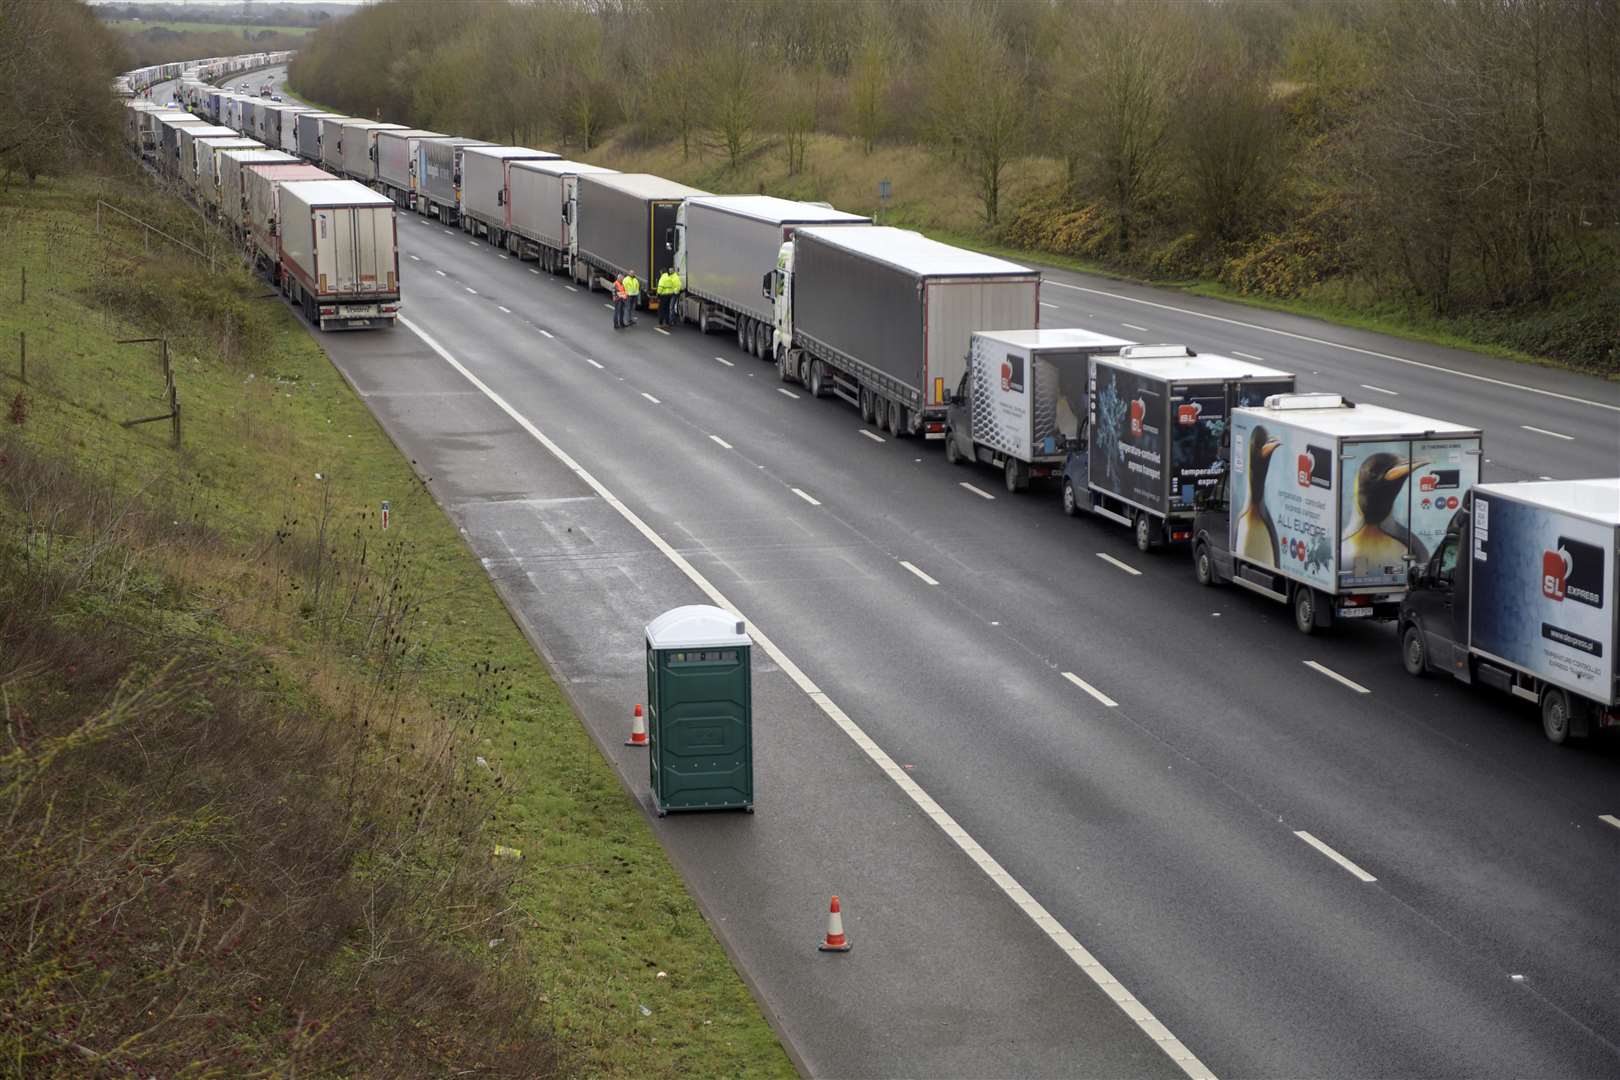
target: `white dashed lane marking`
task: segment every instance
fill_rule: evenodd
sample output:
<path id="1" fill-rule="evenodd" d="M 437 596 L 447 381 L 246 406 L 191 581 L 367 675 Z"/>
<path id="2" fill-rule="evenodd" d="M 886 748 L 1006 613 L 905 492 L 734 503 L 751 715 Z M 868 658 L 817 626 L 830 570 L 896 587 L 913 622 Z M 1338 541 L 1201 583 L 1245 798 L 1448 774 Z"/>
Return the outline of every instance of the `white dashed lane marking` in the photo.
<path id="1" fill-rule="evenodd" d="M 1359 384 L 1363 389 L 1367 389 L 1372 391 L 1391 396 L 1399 396 L 1398 392 L 1370 384 Z"/>
<path id="2" fill-rule="evenodd" d="M 716 435 L 708 435 L 709 439 L 724 449 L 730 450 L 734 448 L 732 445 L 722 438 Z"/>
<path id="3" fill-rule="evenodd" d="M 1307 831 L 1297 830 L 1294 834 L 1364 883 L 1372 883 L 1378 879 Z"/>
<path id="4" fill-rule="evenodd" d="M 473 288 L 463 286 L 466 292 L 473 295 L 477 295 L 477 291 Z"/>
<path id="5" fill-rule="evenodd" d="M 604 369 L 604 365 L 586 356 L 584 360 L 595 368 L 600 370 Z"/>
<path id="6" fill-rule="evenodd" d="M 1598 816 L 1600 820 L 1620 830 L 1620 817 L 1608 814 L 1602 814 Z"/>
<path id="7" fill-rule="evenodd" d="M 887 441 L 883 437 L 869 430 L 863 428 L 858 430 L 861 435 L 866 437 L 871 440 L 881 444 Z"/>
<path id="8" fill-rule="evenodd" d="M 718 362 L 728 367 L 735 367 L 734 363 L 731 361 L 719 356 L 715 356 L 714 359 Z"/>
<path id="9" fill-rule="evenodd" d="M 1574 437 L 1569 435 L 1528 425 L 1521 425 L 1522 429 L 1528 431 L 1552 437 L 1566 441 L 1575 441 Z"/>
<path id="10" fill-rule="evenodd" d="M 1133 576 L 1140 576 L 1142 571 L 1106 553 L 1098 552 L 1097 557 L 1121 570 L 1122 570 Z"/>
<path id="11" fill-rule="evenodd" d="M 979 488 L 968 482 L 959 482 L 959 486 L 971 493 L 985 500 L 994 501 L 996 496 Z"/>
<path id="12" fill-rule="evenodd" d="M 813 506 L 821 506 L 820 501 L 799 488 L 795 487 L 791 488 L 792 492 L 806 502 Z"/>
<path id="13" fill-rule="evenodd" d="M 936 586 L 940 583 L 918 567 L 906 560 L 901 560 L 900 565 L 927 584 L 931 586 Z"/>
<path id="14" fill-rule="evenodd" d="M 420 261 L 420 257 L 412 254 L 408 257 L 414 261 Z"/>
<path id="15" fill-rule="evenodd" d="M 1232 355 L 1254 361 L 1264 363 L 1265 358 L 1244 352 L 1234 350 Z"/>
<path id="16" fill-rule="evenodd" d="M 1148 328 L 1128 323 L 1121 322 L 1121 324 L 1124 328 L 1135 331 L 1145 333 L 1150 332 Z"/>
<path id="17" fill-rule="evenodd" d="M 445 271 L 439 269 L 435 269 L 435 273 L 440 276 L 447 276 Z"/>
<path id="18" fill-rule="evenodd" d="M 555 337 L 552 333 L 542 328 L 537 328 L 538 332 L 549 339 Z"/>
<path id="19" fill-rule="evenodd" d="M 646 392 L 641 392 L 641 396 L 653 404 L 661 404 L 660 399 Z"/>
<path id="20" fill-rule="evenodd" d="M 796 400 L 799 399 L 799 395 L 785 388 L 777 387 L 778 392 Z"/>
<path id="21" fill-rule="evenodd" d="M 506 308 L 505 306 L 497 305 L 499 311 L 507 314 L 511 313 L 510 309 Z"/>
<path id="22" fill-rule="evenodd" d="M 1370 692 L 1367 688 L 1340 674 L 1314 660 L 1303 661 L 1305 665 L 1339 683 L 1360 694 L 1369 694 Z"/>
<path id="23" fill-rule="evenodd" d="M 1063 677 L 1105 706 L 1111 708 L 1117 707 L 1117 702 L 1112 699 L 1072 672 L 1062 672 Z"/>

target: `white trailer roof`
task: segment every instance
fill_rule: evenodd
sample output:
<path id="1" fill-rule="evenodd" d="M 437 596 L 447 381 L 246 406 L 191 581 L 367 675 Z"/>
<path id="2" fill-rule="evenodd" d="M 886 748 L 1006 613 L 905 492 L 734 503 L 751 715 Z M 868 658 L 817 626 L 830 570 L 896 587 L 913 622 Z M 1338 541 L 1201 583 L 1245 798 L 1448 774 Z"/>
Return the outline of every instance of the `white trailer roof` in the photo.
<path id="1" fill-rule="evenodd" d="M 1620 526 L 1620 478 L 1596 478 L 1580 480 L 1477 484 L 1475 490 L 1520 502 L 1527 503 L 1606 524 Z"/>
<path id="2" fill-rule="evenodd" d="M 379 133 L 379 138 L 387 137 L 392 138 L 437 138 L 442 137 L 441 133 L 419 129 L 389 129 Z"/>
<path id="3" fill-rule="evenodd" d="M 226 126 L 210 124 L 200 128 L 192 129 L 196 138 L 237 136 L 235 130 Z"/>
<path id="4" fill-rule="evenodd" d="M 464 147 L 464 154 L 473 153 L 502 160 L 523 159 L 557 159 L 561 156 L 553 152 L 515 146 L 500 146 L 494 145 L 476 146 L 469 144 Z"/>
<path id="5" fill-rule="evenodd" d="M 691 200 L 712 208 L 756 220 L 785 224 L 814 223 L 869 223 L 871 218 L 837 210 L 827 205 L 785 199 L 766 195 L 713 195 L 696 197 Z"/>
<path id="6" fill-rule="evenodd" d="M 555 176 L 617 173 L 618 170 L 560 158 L 553 159 L 532 159 L 513 162 L 513 168 L 520 168 Z"/>
<path id="7" fill-rule="evenodd" d="M 654 649 L 707 648 L 750 645 L 751 641 L 744 629 L 744 622 L 738 615 L 710 605 L 689 605 L 667 611 L 646 626 L 646 635 L 649 645 Z"/>
<path id="8" fill-rule="evenodd" d="M 1313 407 L 1310 403 L 1313 394 L 1286 395 L 1287 400 L 1298 403 L 1281 407 L 1249 407 L 1246 412 L 1265 416 L 1281 423 L 1336 437 L 1407 437 L 1480 435 L 1479 429 L 1432 418 L 1415 415 L 1378 406 L 1341 404 Z M 1330 401 L 1338 400 L 1336 395 L 1323 395 Z"/>
<path id="9" fill-rule="evenodd" d="M 1005 260 L 934 241 L 916 232 L 893 227 L 875 225 L 862 228 L 845 227 L 822 229 L 812 227 L 798 231 L 802 235 L 807 233 L 831 246 L 862 255 L 919 276 L 983 276 L 1036 275 L 1037 271 Z"/>
<path id="10" fill-rule="evenodd" d="M 975 331 L 975 336 L 1034 351 L 1083 349 L 1095 352 L 1109 352 L 1130 346 L 1132 342 L 1085 330 L 1064 328 L 1030 330 Z"/>
<path id="11" fill-rule="evenodd" d="M 393 200 L 374 191 L 365 185 L 352 180 L 334 178 L 330 180 L 306 180 L 285 182 L 279 186 L 283 192 L 291 192 L 302 202 L 312 207 L 394 206 Z"/>
<path id="12" fill-rule="evenodd" d="M 611 173 L 607 174 L 593 174 L 593 182 L 616 189 L 638 198 L 663 200 L 682 199 L 710 194 L 704 191 L 650 174 L 642 173 Z"/>
<path id="13" fill-rule="evenodd" d="M 1108 360 L 1111 365 L 1171 381 L 1224 381 L 1248 377 L 1263 378 L 1289 378 L 1293 373 L 1252 362 L 1214 354 L 1202 354 L 1194 356 L 1121 357 Z"/>
<path id="14" fill-rule="evenodd" d="M 405 125 L 369 120 L 351 119 L 343 124 L 343 128 L 351 128 L 370 131 L 379 129 L 390 130 L 402 130 Z"/>

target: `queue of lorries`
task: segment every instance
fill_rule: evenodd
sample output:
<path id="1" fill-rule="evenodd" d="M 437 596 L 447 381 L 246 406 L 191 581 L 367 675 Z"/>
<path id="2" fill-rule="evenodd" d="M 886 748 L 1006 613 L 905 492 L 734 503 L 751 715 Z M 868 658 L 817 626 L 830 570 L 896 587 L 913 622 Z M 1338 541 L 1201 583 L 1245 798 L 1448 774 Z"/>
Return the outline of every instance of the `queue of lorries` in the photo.
<path id="1" fill-rule="evenodd" d="M 1404 664 L 1413 675 L 1442 671 L 1535 702 L 1553 742 L 1620 724 L 1620 577 L 1620 478 L 1483 484 L 1480 429 L 1297 389 L 1292 372 L 1175 345 L 1144 344 L 1074 329 L 1040 327 L 1040 272 L 818 204 L 757 195 L 716 195 L 648 174 L 624 174 L 537 149 L 507 146 L 275 102 L 209 85 L 216 74 L 177 72 L 181 111 L 130 101 L 130 143 L 240 239 L 255 264 L 322 330 L 392 324 L 401 303 L 395 212 L 411 209 L 595 290 L 629 271 L 650 285 L 671 267 L 682 277 L 677 320 L 706 333 L 723 332 L 816 397 L 840 397 L 891 435 L 941 440 L 947 461 L 994 466 L 1015 493 L 1042 479 L 1059 489 L 1065 513 L 1089 512 L 1132 528 L 1139 549 L 1186 544 L 1200 584 L 1229 583 L 1286 604 L 1304 634 L 1353 618 L 1394 621 Z M 643 306 L 662 302 L 646 288 Z"/>

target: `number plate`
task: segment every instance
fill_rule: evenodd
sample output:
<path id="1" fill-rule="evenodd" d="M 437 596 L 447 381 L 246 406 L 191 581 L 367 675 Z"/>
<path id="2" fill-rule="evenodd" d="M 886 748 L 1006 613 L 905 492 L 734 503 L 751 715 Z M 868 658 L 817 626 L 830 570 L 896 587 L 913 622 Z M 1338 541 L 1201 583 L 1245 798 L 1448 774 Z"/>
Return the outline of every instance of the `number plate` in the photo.
<path id="1" fill-rule="evenodd" d="M 1364 618 L 1372 618 L 1375 614 L 1375 609 L 1369 606 L 1365 607 L 1353 607 L 1341 608 L 1335 613 L 1338 617 L 1347 619 Z"/>

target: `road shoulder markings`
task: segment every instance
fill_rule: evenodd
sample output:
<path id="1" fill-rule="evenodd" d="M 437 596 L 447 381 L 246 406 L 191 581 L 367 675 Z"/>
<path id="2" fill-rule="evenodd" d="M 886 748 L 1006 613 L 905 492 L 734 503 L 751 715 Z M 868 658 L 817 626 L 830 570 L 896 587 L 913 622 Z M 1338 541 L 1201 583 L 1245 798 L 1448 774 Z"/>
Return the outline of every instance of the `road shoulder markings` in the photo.
<path id="1" fill-rule="evenodd" d="M 979 488 L 969 482 L 963 481 L 958 484 L 959 486 L 971 493 L 986 500 L 994 501 L 996 496 Z"/>
<path id="2" fill-rule="evenodd" d="M 1123 984 L 983 847 L 780 648 L 679 551 L 548 436 L 407 317 L 399 321 L 590 488 L 715 604 L 748 621 L 751 639 L 780 669 L 940 830 L 1098 989 L 1104 992 L 1189 1078 L 1213 1080 L 1214 1073 L 1158 1020 Z"/>
<path id="3" fill-rule="evenodd" d="M 1314 660 L 1305 660 L 1304 665 L 1360 694 L 1371 694 L 1369 689 Z"/>
<path id="4" fill-rule="evenodd" d="M 1121 570 L 1122 570 L 1133 576 L 1141 576 L 1142 571 L 1106 553 L 1098 552 L 1097 557 Z"/>
<path id="5" fill-rule="evenodd" d="M 1521 429 L 1531 432 L 1545 435 L 1566 441 L 1575 441 L 1574 436 L 1569 435 L 1545 429 L 1528 425 L 1521 425 Z"/>
<path id="6" fill-rule="evenodd" d="M 1377 878 L 1308 832 L 1296 829 L 1294 835 L 1308 844 L 1364 883 L 1374 883 Z"/>
<path id="7" fill-rule="evenodd" d="M 904 560 L 900 560 L 900 565 L 906 569 L 925 583 L 931 586 L 937 586 L 939 582 L 915 565 L 908 561 Z"/>
<path id="8" fill-rule="evenodd" d="M 794 487 L 789 489 L 801 499 L 813 506 L 820 506 L 821 502 L 800 488 Z"/>
<path id="9" fill-rule="evenodd" d="M 1063 677 L 1105 706 L 1111 708 L 1117 707 L 1118 703 L 1072 672 L 1062 672 Z"/>

